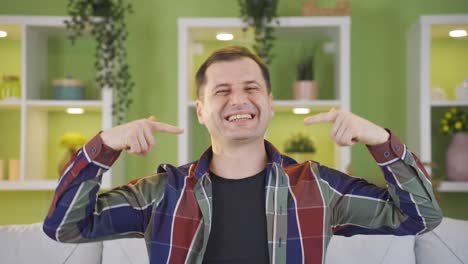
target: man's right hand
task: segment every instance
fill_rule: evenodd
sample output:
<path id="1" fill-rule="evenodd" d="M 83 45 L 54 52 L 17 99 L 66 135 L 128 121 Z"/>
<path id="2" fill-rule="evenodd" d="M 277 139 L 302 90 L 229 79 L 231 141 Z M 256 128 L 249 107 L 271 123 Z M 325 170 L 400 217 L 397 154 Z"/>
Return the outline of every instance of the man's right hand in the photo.
<path id="1" fill-rule="evenodd" d="M 183 129 L 165 123 L 157 122 L 155 116 L 151 116 L 148 118 L 134 121 L 108 129 L 103 131 L 100 135 L 104 144 L 115 150 L 126 150 L 130 153 L 144 156 L 149 153 L 154 146 L 155 142 L 153 135 L 154 132 L 161 132 L 166 133 L 179 134 L 183 132 Z"/>

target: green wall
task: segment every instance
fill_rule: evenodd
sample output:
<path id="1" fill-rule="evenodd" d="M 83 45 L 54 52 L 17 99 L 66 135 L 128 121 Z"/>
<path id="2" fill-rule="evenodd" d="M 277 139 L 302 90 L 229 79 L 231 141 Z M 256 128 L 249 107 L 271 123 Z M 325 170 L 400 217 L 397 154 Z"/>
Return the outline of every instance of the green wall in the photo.
<path id="1" fill-rule="evenodd" d="M 397 0 L 352 0 L 351 49 L 351 110 L 383 126 L 392 128 L 401 138 L 405 140 L 405 58 L 406 30 L 421 14 L 458 13 L 468 13 L 468 2 L 464 0 L 415 0 L 411 1 Z M 129 61 L 136 86 L 133 94 L 134 102 L 128 116 L 128 120 L 146 117 L 152 114 L 156 115 L 160 121 L 177 125 L 177 17 L 233 17 L 238 15 L 237 1 L 200 0 L 186 1 L 132 1 L 136 13 L 129 18 L 130 33 L 128 45 Z M 0 191 L 0 210 L 8 213 L 9 217 L 1 216 L 0 224 L 22 223 L 42 221 L 51 197 L 48 192 L 10 192 Z M 126 173 L 128 180 L 152 172 L 159 163 L 167 162 L 176 163 L 176 137 L 172 135 L 155 135 L 159 147 L 146 157 L 129 156 L 126 160 Z M 37 6 L 33 0 L 0 0 L 0 14 L 17 15 L 65 15 L 66 0 L 44 0 Z M 378 183 L 382 183 L 381 174 L 364 146 L 355 146 L 352 150 L 352 168 L 355 174 Z M 441 203 L 447 216 L 468 219 L 468 211 L 466 210 L 467 194 L 442 194 Z M 281 0 L 279 6 L 279 15 L 284 16 L 296 16 L 300 14 L 300 0 Z"/>

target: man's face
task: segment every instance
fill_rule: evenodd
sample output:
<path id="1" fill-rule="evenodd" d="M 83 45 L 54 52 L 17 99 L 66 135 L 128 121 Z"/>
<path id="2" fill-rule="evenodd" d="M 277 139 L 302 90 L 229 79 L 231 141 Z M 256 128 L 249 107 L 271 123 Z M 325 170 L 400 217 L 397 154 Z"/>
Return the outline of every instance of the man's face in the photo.
<path id="1" fill-rule="evenodd" d="M 254 60 L 247 58 L 243 58 L 232 61 L 216 62 L 208 67 L 205 74 L 206 82 L 202 89 L 200 99 L 196 101 L 197 114 L 199 122 L 207 127 L 213 141 L 221 142 L 246 141 L 262 140 L 269 122 L 273 114 L 272 95 L 267 93 L 266 83 L 262 75 L 261 70 Z"/>

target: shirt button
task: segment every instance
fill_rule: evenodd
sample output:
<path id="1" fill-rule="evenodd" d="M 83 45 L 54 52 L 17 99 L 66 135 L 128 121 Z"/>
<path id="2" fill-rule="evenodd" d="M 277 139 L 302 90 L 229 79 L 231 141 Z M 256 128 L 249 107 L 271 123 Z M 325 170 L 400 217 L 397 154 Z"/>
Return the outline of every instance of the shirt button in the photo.
<path id="1" fill-rule="evenodd" d="M 396 145 L 395 147 L 396 151 L 399 151 L 400 149 L 400 145 Z"/>
<path id="2" fill-rule="evenodd" d="M 92 149 L 92 154 L 96 154 L 97 152 L 96 148 L 94 146 Z"/>
<path id="3" fill-rule="evenodd" d="M 387 151 L 384 152 L 384 157 L 386 158 L 390 156 L 390 153 Z"/>

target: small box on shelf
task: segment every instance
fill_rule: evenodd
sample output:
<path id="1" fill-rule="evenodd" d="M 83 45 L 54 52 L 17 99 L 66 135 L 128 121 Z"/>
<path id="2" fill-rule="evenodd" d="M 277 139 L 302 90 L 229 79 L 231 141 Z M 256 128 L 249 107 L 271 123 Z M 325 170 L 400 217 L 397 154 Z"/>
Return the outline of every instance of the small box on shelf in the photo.
<path id="1" fill-rule="evenodd" d="M 8 180 L 11 181 L 16 181 L 20 180 L 20 161 L 17 159 L 9 159 L 8 166 Z"/>

